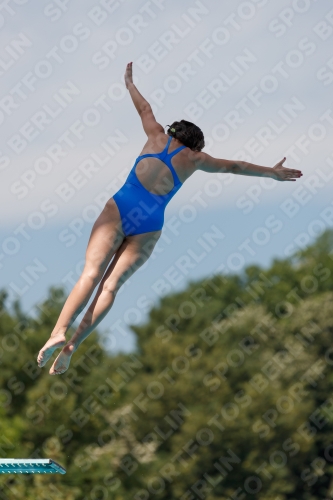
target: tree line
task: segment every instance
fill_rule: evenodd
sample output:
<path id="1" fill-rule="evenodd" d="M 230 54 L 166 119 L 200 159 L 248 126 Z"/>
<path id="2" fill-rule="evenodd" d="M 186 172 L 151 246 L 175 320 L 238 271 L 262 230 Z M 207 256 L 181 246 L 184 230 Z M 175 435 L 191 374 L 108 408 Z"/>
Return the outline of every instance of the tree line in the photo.
<path id="1" fill-rule="evenodd" d="M 36 362 L 37 353 L 52 331 L 66 297 L 63 288 L 53 287 L 33 318 L 22 311 L 19 301 L 8 306 L 6 289 L 0 292 L 0 458 L 53 458 L 67 469 L 67 475 L 0 475 L 0 499 L 111 500 L 241 500 L 245 499 L 272 500 L 313 500 L 333 498 L 333 342 L 333 231 L 327 229 L 310 245 L 286 259 L 274 259 L 268 270 L 256 265 L 247 266 L 242 274 L 210 276 L 203 280 L 189 281 L 185 290 L 164 296 L 150 311 L 146 324 L 131 327 L 137 337 L 137 349 L 133 353 L 112 355 L 103 348 L 98 331 L 93 332 L 74 355 L 69 370 L 59 377 L 50 377 L 47 369 L 39 369 Z"/>

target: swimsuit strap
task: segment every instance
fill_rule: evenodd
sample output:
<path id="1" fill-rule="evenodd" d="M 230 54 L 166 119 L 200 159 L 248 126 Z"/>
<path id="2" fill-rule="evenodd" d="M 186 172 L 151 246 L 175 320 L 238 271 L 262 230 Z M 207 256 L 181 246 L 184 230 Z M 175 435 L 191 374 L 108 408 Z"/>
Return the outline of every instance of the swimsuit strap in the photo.
<path id="1" fill-rule="evenodd" d="M 171 158 L 181 150 L 187 147 L 184 145 L 179 147 L 175 150 L 169 153 L 168 150 L 172 137 L 170 136 L 166 145 L 162 152 L 158 153 L 153 153 L 141 155 L 142 156 L 137 157 L 137 160 L 147 157 L 156 157 L 160 159 L 162 158 L 160 157 L 167 157 Z"/>
<path id="2" fill-rule="evenodd" d="M 184 145 L 179 147 L 173 151 L 169 153 L 168 150 L 172 137 L 170 136 L 167 144 L 166 147 L 163 152 L 166 150 L 167 150 L 167 156 L 171 158 L 172 157 L 176 154 L 181 150 L 187 147 Z"/>
<path id="3" fill-rule="evenodd" d="M 158 153 L 154 153 L 146 154 L 137 157 L 136 161 L 132 169 L 134 175 L 137 178 L 135 171 L 135 167 L 140 160 L 146 157 L 155 157 L 159 159 L 165 163 L 169 168 L 172 174 L 174 182 L 174 186 L 181 183 L 181 182 L 171 162 L 171 158 L 181 150 L 187 147 L 183 145 L 179 147 L 175 150 L 168 154 L 168 149 L 172 138 L 170 135 L 168 141 L 162 152 Z"/>
<path id="4" fill-rule="evenodd" d="M 159 159 L 163 158 L 171 154 L 167 152 L 172 137 L 170 136 L 168 141 L 165 147 L 162 152 L 156 153 L 149 153 L 138 156 L 136 160 L 135 165 L 142 159 L 148 157 L 155 157 Z"/>
<path id="5" fill-rule="evenodd" d="M 172 138 L 170 135 L 169 137 L 165 147 L 161 153 L 157 153 L 160 155 L 164 155 L 163 156 L 168 154 L 168 149 Z"/>
<path id="6" fill-rule="evenodd" d="M 169 153 L 168 150 L 172 138 L 170 135 L 169 138 L 165 148 L 164 149 L 162 153 L 160 153 L 161 157 L 165 158 L 165 162 L 169 168 L 172 174 L 174 182 L 174 185 L 181 183 L 181 182 L 171 162 L 171 158 L 180 151 L 185 148 L 187 147 L 183 145 L 179 147 L 173 151 Z"/>

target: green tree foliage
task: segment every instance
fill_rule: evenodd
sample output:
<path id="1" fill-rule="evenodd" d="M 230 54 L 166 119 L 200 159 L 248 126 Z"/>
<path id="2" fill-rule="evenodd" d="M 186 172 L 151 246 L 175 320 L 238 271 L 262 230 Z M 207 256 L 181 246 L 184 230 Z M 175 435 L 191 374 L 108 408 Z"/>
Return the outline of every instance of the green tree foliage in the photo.
<path id="1" fill-rule="evenodd" d="M 49 377 L 47 368 L 39 369 L 36 363 L 37 354 L 55 324 L 65 298 L 63 289 L 51 288 L 46 302 L 38 305 L 36 317 L 27 317 L 16 302 L 10 311 L 6 306 L 6 290 L 0 293 L 0 458 L 52 458 L 68 469 L 66 476 L 0 475 L 0 498 L 75 500 L 163 500 L 241 500 L 249 498 L 261 500 L 315 500 L 331 498 L 333 463 L 333 314 L 333 232 L 327 230 L 311 245 L 287 259 L 275 259 L 269 269 L 264 270 L 257 266 L 248 266 L 242 275 L 215 275 L 204 280 L 190 282 L 184 291 L 166 296 L 150 311 L 148 320 L 144 325 L 132 327 L 138 338 L 137 352 L 112 356 L 104 351 L 97 332 L 92 334 L 74 355 L 70 369 L 60 377 Z"/>

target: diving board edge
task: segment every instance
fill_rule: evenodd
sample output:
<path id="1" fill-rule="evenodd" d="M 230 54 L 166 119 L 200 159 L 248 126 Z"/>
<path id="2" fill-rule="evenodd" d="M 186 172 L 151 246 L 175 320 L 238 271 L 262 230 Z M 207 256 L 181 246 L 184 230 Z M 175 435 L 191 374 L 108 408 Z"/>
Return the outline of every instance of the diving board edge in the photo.
<path id="1" fill-rule="evenodd" d="M 7 474 L 16 473 L 44 474 L 46 473 L 51 474 L 59 473 L 62 474 L 66 474 L 66 470 L 58 463 L 51 459 L 0 459 L 0 474 L 7 473 Z"/>

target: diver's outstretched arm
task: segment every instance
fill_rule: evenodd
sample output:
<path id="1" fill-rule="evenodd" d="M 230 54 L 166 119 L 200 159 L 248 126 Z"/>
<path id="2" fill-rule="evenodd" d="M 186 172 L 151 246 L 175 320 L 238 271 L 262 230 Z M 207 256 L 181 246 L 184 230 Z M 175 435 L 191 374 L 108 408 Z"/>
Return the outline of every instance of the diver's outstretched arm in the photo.
<path id="1" fill-rule="evenodd" d="M 265 177 L 269 177 L 279 181 L 294 181 L 303 175 L 300 170 L 286 168 L 282 165 L 286 159 L 285 157 L 273 167 L 265 167 L 243 161 L 219 159 L 202 152 L 198 152 L 192 155 L 192 159 L 197 169 L 212 173 L 232 173 L 237 175 L 241 175 Z"/>
<path id="2" fill-rule="evenodd" d="M 147 109 L 150 109 L 151 107 L 149 103 L 140 93 L 137 88 L 134 84 L 132 78 L 132 62 L 127 64 L 126 70 L 124 76 L 126 88 L 128 89 L 131 96 L 133 102 L 139 114 L 140 114 Z"/>
<path id="3" fill-rule="evenodd" d="M 144 98 L 140 93 L 134 84 L 132 80 L 132 63 L 128 63 L 125 74 L 125 83 L 128 90 L 131 96 L 133 102 L 139 114 L 142 121 L 142 125 L 145 132 L 148 137 L 155 137 L 157 134 L 164 133 L 164 128 L 156 120 L 151 107 L 149 103 Z"/>

